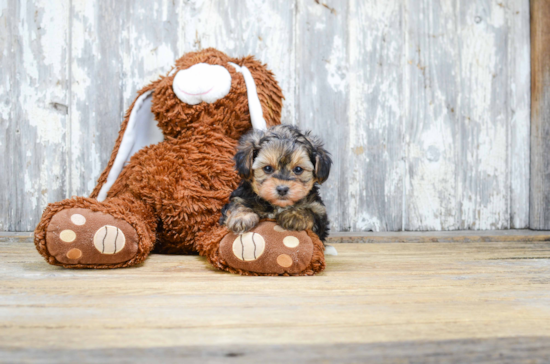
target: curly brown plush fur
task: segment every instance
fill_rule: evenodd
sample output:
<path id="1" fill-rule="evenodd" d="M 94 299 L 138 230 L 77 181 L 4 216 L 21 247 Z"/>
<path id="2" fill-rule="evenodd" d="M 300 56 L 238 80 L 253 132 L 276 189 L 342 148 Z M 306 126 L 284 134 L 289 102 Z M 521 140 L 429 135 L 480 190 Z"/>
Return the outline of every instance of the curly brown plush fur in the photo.
<path id="1" fill-rule="evenodd" d="M 99 202 L 97 198 L 111 171 L 123 139 L 135 101 L 127 112 L 108 164 L 98 179 L 98 183 L 89 198 L 74 198 L 51 204 L 46 209 L 40 222 L 35 231 L 35 243 L 38 250 L 50 264 L 74 268 L 112 268 L 130 266 L 142 262 L 153 249 L 158 252 L 173 254 L 188 254 L 197 253 L 206 257 L 215 267 L 231 271 L 219 257 L 218 246 L 227 230 L 218 224 L 223 206 L 228 202 L 230 193 L 238 186 L 239 178 L 234 169 L 233 157 L 239 138 L 251 128 L 251 124 L 246 85 L 243 75 L 230 66 L 229 62 L 248 68 L 254 78 L 267 127 L 280 124 L 283 95 L 272 73 L 263 65 L 252 57 L 232 58 L 212 48 L 196 52 L 188 53 L 176 61 L 177 71 L 184 70 L 199 63 L 223 66 L 231 76 L 231 89 L 226 96 L 212 103 L 187 104 L 178 99 L 171 86 L 177 72 L 171 72 L 138 91 L 138 97 L 153 90 L 151 110 L 164 136 L 164 141 L 144 148 L 133 155 L 108 192 L 106 200 Z M 72 208 L 86 208 L 91 212 L 102 212 L 131 225 L 137 232 L 139 246 L 137 255 L 128 261 L 116 264 L 68 264 L 60 262 L 47 249 L 47 233 L 52 219 L 57 212 Z"/>

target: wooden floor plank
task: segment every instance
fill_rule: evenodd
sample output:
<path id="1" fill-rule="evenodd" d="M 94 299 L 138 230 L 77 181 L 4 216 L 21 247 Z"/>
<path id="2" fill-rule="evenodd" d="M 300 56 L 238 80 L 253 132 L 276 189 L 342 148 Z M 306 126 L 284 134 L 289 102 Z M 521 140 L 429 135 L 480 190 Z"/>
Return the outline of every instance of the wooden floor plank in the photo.
<path id="1" fill-rule="evenodd" d="M 114 270 L 69 270 L 47 265 L 34 249 L 33 244 L 8 242 L 0 240 L 0 361 L 12 362 L 24 358 L 34 361 L 89 359 L 93 362 L 119 359 L 124 354 L 138 362 L 152 355 L 184 357 L 202 362 L 215 361 L 229 354 L 237 354 L 241 360 L 262 361 L 277 352 L 284 361 L 325 357 L 338 362 L 352 362 L 362 358 L 395 360 L 436 355 L 449 361 L 492 360 L 486 350 L 500 350 L 510 361 L 543 360 L 550 352 L 550 324 L 550 241 L 509 242 L 356 244 L 336 244 L 339 255 L 327 257 L 327 270 L 317 277 L 243 277 L 216 271 L 201 257 L 153 255 L 138 267 Z"/>

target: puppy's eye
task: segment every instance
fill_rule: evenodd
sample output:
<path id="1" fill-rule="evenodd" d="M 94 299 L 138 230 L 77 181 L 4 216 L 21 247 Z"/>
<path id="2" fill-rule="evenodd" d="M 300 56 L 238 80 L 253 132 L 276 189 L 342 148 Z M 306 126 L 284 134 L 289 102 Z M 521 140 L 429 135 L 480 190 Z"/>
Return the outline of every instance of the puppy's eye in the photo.
<path id="1" fill-rule="evenodd" d="M 268 174 L 272 173 L 273 171 L 273 167 L 269 166 L 265 166 L 264 168 L 263 166 L 263 171 Z"/>
<path id="2" fill-rule="evenodd" d="M 300 175 L 303 171 L 303 168 L 302 168 L 298 166 L 294 168 L 293 171 L 296 175 Z"/>

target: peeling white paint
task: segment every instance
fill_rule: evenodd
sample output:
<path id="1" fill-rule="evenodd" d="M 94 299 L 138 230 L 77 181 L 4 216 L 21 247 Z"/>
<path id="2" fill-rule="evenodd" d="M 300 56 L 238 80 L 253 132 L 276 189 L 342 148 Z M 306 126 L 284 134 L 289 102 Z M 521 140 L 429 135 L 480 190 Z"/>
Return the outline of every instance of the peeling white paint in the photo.
<path id="1" fill-rule="evenodd" d="M 350 36 L 349 57 L 350 65 L 355 76 L 350 78 L 349 83 L 349 129 L 350 129 L 348 146 L 351 150 L 348 153 L 351 162 L 351 179 L 348 193 L 349 199 L 349 203 L 348 210 L 351 217 L 350 225 L 355 229 L 359 229 L 362 231 L 372 230 L 379 231 L 380 224 L 379 220 L 372 224 L 372 216 L 367 218 L 362 214 L 361 201 L 365 199 L 365 192 L 363 175 L 372 173 L 373 171 L 367 169 L 368 163 L 367 156 L 362 153 L 352 153 L 353 150 L 364 150 L 365 146 L 368 148 L 367 138 L 364 132 L 363 125 L 367 119 L 364 96 L 365 78 L 360 60 L 363 58 L 363 44 L 358 33 L 352 32 Z M 358 26 L 358 21 L 357 17 L 351 17 L 350 22 L 350 27 L 354 27 Z M 351 5 L 353 9 L 356 4 L 352 1 Z M 335 90 L 333 85 L 330 86 Z"/>
<path id="2" fill-rule="evenodd" d="M 27 18 L 28 10 L 27 8 L 28 2 L 21 2 L 21 12 L 22 16 L 19 22 L 19 33 L 23 35 L 20 40 L 21 44 L 23 65 L 25 69 L 28 78 L 23 80 L 18 81 L 29 84 L 36 81 L 38 78 L 38 66 L 32 50 L 32 44 L 36 39 L 36 26 L 34 26 L 34 20 Z"/>
<path id="3" fill-rule="evenodd" d="M 339 36 L 335 36 L 333 40 L 331 53 L 329 59 L 325 60 L 326 64 L 325 66 L 327 70 L 327 79 L 328 83 L 334 91 L 343 93 L 346 92 L 348 83 L 348 76 L 347 55 L 344 49 L 343 41 Z"/>
<path id="4" fill-rule="evenodd" d="M 7 191 L 10 204 L 13 208 L 9 216 L 25 216 L 17 221 L 8 221 L 4 225 L 14 230 L 25 231 L 32 231 L 46 203 L 64 198 L 62 171 L 64 167 L 65 140 L 67 119 L 67 83 L 68 1 L 58 1 L 55 5 L 43 0 L 34 2 L 20 2 L 16 13 L 18 17 L 10 19 L 15 26 L 14 30 L 18 35 L 18 47 L 11 50 L 13 55 L 0 61 L 11 61 L 17 57 L 21 62 L 22 66 L 15 63 L 7 89 L 0 91 L 16 95 L 16 99 L 10 98 L 10 105 L 14 108 L 9 111 L 10 122 L 8 137 L 15 141 L 10 145 L 21 145 L 22 151 L 12 150 L 11 160 L 16 164 L 15 170 L 19 170 L 22 181 L 14 184 L 19 191 L 11 190 Z"/>
<path id="5" fill-rule="evenodd" d="M 446 114 L 442 114 L 436 122 L 429 124 L 428 128 L 416 139 L 416 143 L 411 144 L 409 151 L 409 160 L 413 163 L 414 167 L 409 179 L 408 198 L 414 201 L 414 205 L 408 206 L 412 208 L 409 212 L 409 226 L 418 227 L 422 230 L 443 230 L 455 226 L 456 204 L 455 206 L 456 181 L 454 177 L 456 172 L 455 164 L 453 162 L 455 153 L 453 140 L 452 129 L 445 127 Z"/>
<path id="6" fill-rule="evenodd" d="M 30 210 L 36 210 L 38 203 L 37 183 L 33 177 L 31 177 L 29 171 L 27 170 L 24 175 L 24 184 L 25 198 L 27 199 Z"/>
<path id="7" fill-rule="evenodd" d="M 172 67 L 176 58 L 175 54 L 169 46 L 164 44 L 154 47 L 150 52 L 144 52 L 143 57 L 143 63 L 145 72 L 148 73 L 160 72 L 164 71 L 164 72 Z"/>
<path id="8" fill-rule="evenodd" d="M 43 29 L 43 33 L 40 40 L 43 57 L 43 64 L 52 67 L 54 74 L 58 75 L 63 73 L 66 66 L 65 61 L 65 54 L 66 48 L 60 46 L 59 41 L 66 37 L 68 24 L 65 20 L 68 16 L 68 3 L 63 1 L 52 1 L 43 0 L 35 2 L 36 6 L 42 8 L 42 21 L 50 25 Z"/>
<path id="9" fill-rule="evenodd" d="M 11 103 L 7 100 L 0 100 L 0 117 L 2 120 L 2 126 L 8 127 L 9 125 L 10 120 L 10 115 L 12 108 Z M 1 84 L 0 86 L 0 95 L 6 95 L 9 93 L 9 89 L 10 81 L 9 77 L 6 77 L 6 81 L 5 84 L 9 86 L 4 88 Z"/>
<path id="10" fill-rule="evenodd" d="M 64 99 L 64 92 L 59 84 L 45 89 L 39 82 L 39 70 L 47 71 L 42 65 L 42 55 L 45 59 L 47 65 L 52 67 L 50 82 L 56 82 L 58 77 L 64 77 L 64 70 L 61 66 L 63 60 L 61 55 L 66 51 L 62 45 L 64 38 L 63 36 L 67 29 L 63 25 L 59 25 L 59 20 L 55 17 L 63 14 L 47 12 L 42 17 L 43 23 L 35 24 L 38 15 L 44 12 L 44 8 L 39 8 L 33 12 L 26 8 L 27 3 L 23 2 L 21 12 L 22 16 L 19 26 L 20 33 L 26 35 L 21 38 L 22 55 L 26 78 L 20 79 L 20 87 L 19 104 L 24 106 L 24 116 L 30 125 L 36 128 L 36 143 L 63 144 L 64 131 L 64 117 L 50 105 L 57 98 Z M 40 38 L 40 42 L 36 42 L 37 38 L 36 32 L 38 28 L 48 28 Z M 62 4 L 57 10 L 63 11 Z M 51 43 L 45 48 L 44 43 Z M 29 13 L 35 16 L 28 18 Z M 53 48 L 61 49 L 53 51 Z"/>
<path id="11" fill-rule="evenodd" d="M 359 231 L 372 231 L 377 232 L 382 230 L 382 224 L 379 218 L 375 216 L 372 216 L 367 213 L 363 213 L 357 217 L 356 230 Z"/>
<path id="12" fill-rule="evenodd" d="M 103 167 L 105 167 L 101 164 L 100 155 L 100 151 L 96 147 L 96 143 L 92 143 L 91 153 L 91 157 L 89 162 L 86 167 L 90 170 L 90 177 L 87 182 L 87 193 L 91 193 L 95 187 L 96 182 L 99 177 Z"/>
<path id="13" fill-rule="evenodd" d="M 37 137 L 36 142 L 43 144 L 46 143 L 64 144 L 64 139 L 65 129 L 63 123 L 64 117 L 54 110 L 50 107 L 47 108 L 45 105 L 33 105 L 32 97 L 25 97 L 23 93 L 21 98 L 20 96 L 20 102 L 28 105 L 26 112 L 26 117 L 30 125 L 36 128 L 36 133 Z"/>
<path id="14" fill-rule="evenodd" d="M 139 50 L 139 52 L 127 52 L 123 53 L 122 64 L 125 76 L 124 85 L 124 105 L 127 109 L 136 96 L 137 91 L 152 81 L 157 79 L 159 75 L 167 73 L 174 64 L 176 57 L 171 45 L 165 44 L 159 44 L 151 37 L 142 33 L 140 24 L 133 24 L 127 29 L 123 31 L 123 38 L 135 49 Z M 144 13 L 143 16 L 148 16 Z"/>

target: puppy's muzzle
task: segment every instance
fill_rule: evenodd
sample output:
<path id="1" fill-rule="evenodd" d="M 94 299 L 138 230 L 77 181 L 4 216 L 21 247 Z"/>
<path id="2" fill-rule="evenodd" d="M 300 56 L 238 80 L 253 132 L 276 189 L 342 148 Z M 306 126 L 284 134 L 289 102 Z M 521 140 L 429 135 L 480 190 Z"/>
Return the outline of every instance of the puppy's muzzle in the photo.
<path id="1" fill-rule="evenodd" d="M 276 190 L 279 196 L 286 196 L 288 194 L 289 188 L 288 186 L 281 185 L 276 187 Z"/>

